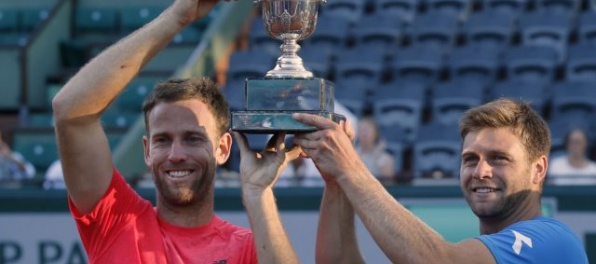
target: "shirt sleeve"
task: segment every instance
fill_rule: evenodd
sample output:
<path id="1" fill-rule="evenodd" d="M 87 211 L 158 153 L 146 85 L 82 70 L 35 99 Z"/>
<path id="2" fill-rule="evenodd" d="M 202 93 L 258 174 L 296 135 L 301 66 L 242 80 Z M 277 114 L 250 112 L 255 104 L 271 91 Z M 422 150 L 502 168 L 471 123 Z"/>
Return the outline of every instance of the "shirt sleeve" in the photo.
<path id="1" fill-rule="evenodd" d="M 134 222 L 134 219 L 145 210 L 152 208 L 150 203 L 139 196 L 126 182 L 118 171 L 114 169 L 111 182 L 104 196 L 100 199 L 91 212 L 87 214 L 81 214 L 72 201 L 70 196 L 68 199 L 70 210 L 77 225 L 81 239 L 89 255 L 99 254 L 111 244 L 118 237 L 119 231 L 125 228 L 129 228 L 129 223 Z"/>

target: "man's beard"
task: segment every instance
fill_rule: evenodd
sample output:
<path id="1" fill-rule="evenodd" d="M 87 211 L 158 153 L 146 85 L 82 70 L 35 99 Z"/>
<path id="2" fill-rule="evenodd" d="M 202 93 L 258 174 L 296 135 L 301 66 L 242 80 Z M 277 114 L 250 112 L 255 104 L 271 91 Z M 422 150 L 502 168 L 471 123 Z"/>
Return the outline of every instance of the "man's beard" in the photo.
<path id="1" fill-rule="evenodd" d="M 172 206 L 183 207 L 190 206 L 202 203 L 210 194 L 215 175 L 215 165 L 208 167 L 203 173 L 193 180 L 189 185 L 185 185 L 181 187 L 165 183 L 165 179 L 156 177 L 155 182 L 156 188 L 163 200 Z"/>
<path id="2" fill-rule="evenodd" d="M 528 203 L 532 194 L 532 190 L 522 190 L 522 191 L 508 195 L 503 199 L 499 201 L 491 207 L 486 209 L 484 208 L 478 209 L 473 206 L 470 207 L 474 213 L 479 219 L 490 220 L 500 220 L 505 219 L 512 215 L 518 210 L 524 206 L 522 205 Z"/>

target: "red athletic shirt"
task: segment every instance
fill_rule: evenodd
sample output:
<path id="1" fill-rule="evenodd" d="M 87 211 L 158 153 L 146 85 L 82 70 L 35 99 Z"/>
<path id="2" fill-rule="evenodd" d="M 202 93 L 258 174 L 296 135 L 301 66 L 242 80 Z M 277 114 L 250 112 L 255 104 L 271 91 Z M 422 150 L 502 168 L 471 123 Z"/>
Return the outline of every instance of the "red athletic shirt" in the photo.
<path id="1" fill-rule="evenodd" d="M 104 196 L 89 214 L 83 215 L 79 212 L 69 198 L 69 204 L 71 212 L 76 222 L 82 242 L 87 252 L 90 263 L 124 263 L 128 264 L 137 263 L 166 263 L 170 264 L 189 263 L 222 264 L 249 263 L 258 263 L 252 234 L 250 230 L 238 227 L 224 221 L 216 216 L 206 225 L 193 228 L 178 227 L 168 223 L 158 217 L 155 209 L 150 202 L 140 197 L 124 180 L 118 171 L 114 170 L 112 181 Z"/>

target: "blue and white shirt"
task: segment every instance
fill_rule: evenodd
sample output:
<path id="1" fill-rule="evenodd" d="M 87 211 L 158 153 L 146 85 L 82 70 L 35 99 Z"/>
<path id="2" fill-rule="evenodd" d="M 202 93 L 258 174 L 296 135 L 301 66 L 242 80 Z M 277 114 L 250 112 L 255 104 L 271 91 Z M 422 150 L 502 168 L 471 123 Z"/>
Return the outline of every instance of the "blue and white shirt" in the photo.
<path id="1" fill-rule="evenodd" d="M 564 263 L 568 264 L 583 263 L 588 263 L 587 255 L 580 241 L 568 227 L 555 219 L 543 217 L 538 217 L 533 219 L 516 223 L 495 234 L 478 236 L 477 238 L 485 244 L 499 264 L 510 263 Z"/>

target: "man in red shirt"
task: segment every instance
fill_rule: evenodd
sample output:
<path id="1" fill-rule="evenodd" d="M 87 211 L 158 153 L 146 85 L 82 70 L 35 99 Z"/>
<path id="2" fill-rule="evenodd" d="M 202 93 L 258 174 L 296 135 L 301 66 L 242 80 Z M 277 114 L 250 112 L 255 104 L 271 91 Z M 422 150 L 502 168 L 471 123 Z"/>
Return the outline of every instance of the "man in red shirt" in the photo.
<path id="1" fill-rule="evenodd" d="M 216 166 L 224 163 L 230 155 L 232 136 L 227 132 L 229 113 L 227 104 L 215 84 L 206 79 L 172 80 L 158 84 L 146 100 L 143 106 L 147 134 L 143 138 L 145 162 L 152 172 L 156 188 L 156 206 L 143 199 L 129 187 L 113 164 L 107 139 L 100 122 L 100 116 L 143 66 L 164 47 L 187 25 L 207 15 L 218 0 L 177 0 L 154 20 L 107 49 L 81 69 L 54 98 L 53 104 L 60 155 L 69 196 L 69 204 L 91 263 L 258 263 L 293 263 L 298 262 L 279 219 L 271 187 L 289 161 L 298 157 L 300 149 L 284 150 L 283 133 L 274 137 L 262 153 L 252 153 L 243 135 L 236 134 L 242 154 L 241 175 L 243 199 L 253 231 L 234 226 L 217 217 L 214 212 L 214 180 Z"/>

